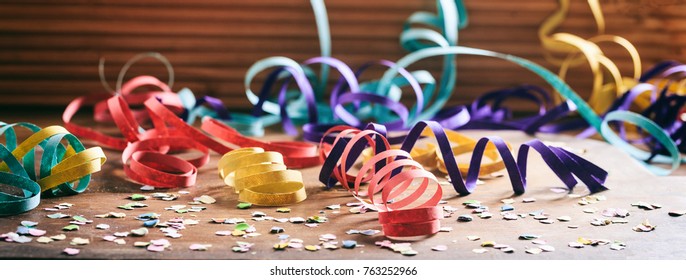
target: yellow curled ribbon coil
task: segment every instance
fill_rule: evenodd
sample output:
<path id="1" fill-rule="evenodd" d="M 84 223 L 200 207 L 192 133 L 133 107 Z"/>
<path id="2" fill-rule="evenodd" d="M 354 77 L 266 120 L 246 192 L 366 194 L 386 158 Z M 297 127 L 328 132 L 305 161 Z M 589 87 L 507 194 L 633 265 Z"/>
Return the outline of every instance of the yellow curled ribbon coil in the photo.
<path id="1" fill-rule="evenodd" d="M 279 206 L 293 204 L 303 201 L 307 197 L 301 173 L 295 170 L 288 170 L 284 162 L 282 154 L 272 151 L 266 151 L 261 148 L 254 147 L 237 149 L 224 154 L 218 163 L 219 174 L 227 185 L 233 187 L 235 192 L 239 194 L 239 200 L 262 206 Z"/>

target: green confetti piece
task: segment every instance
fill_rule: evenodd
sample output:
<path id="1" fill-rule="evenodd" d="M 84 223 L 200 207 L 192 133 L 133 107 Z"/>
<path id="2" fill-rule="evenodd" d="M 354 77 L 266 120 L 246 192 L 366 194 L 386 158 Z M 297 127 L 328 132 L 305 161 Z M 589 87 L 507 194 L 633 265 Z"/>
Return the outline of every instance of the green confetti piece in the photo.
<path id="1" fill-rule="evenodd" d="M 250 203 L 242 202 L 237 205 L 237 208 L 242 209 L 247 209 L 251 207 L 252 205 L 252 203 Z"/>
<path id="2" fill-rule="evenodd" d="M 476 204 L 481 204 L 481 202 L 477 200 L 469 200 L 465 201 L 462 203 L 463 205 Z"/>
<path id="3" fill-rule="evenodd" d="M 249 227 L 251 226 L 246 223 L 240 223 L 235 226 L 236 231 L 237 230 L 244 231 L 248 229 L 249 228 L 251 228 Z"/>
<path id="4" fill-rule="evenodd" d="M 137 201 L 146 200 L 147 198 L 147 196 L 140 194 L 134 194 L 129 197 L 132 200 Z"/>
<path id="5" fill-rule="evenodd" d="M 84 218 L 86 217 L 80 216 L 75 216 L 71 217 L 76 221 L 85 223 L 88 222 L 88 219 Z"/>
<path id="6" fill-rule="evenodd" d="M 72 224 L 67 226 L 66 226 L 62 228 L 62 230 L 67 231 L 74 231 L 79 230 L 80 227 L 77 225 Z"/>

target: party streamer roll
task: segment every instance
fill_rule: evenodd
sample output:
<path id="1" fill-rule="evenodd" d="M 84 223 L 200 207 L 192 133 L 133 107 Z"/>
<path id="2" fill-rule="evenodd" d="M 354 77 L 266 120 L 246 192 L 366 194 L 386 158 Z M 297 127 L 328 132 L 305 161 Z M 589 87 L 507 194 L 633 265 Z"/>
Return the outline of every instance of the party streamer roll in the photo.
<path id="1" fill-rule="evenodd" d="M 440 220 L 443 216 L 442 207 L 437 206 L 442 196 L 442 190 L 436 177 L 411 158 L 410 153 L 402 150 L 392 149 L 387 139 L 380 133 L 373 130 L 361 130 L 346 126 L 338 126 L 331 129 L 328 133 L 337 133 L 336 139 L 330 149 L 324 142 L 320 148 L 326 158 L 325 166 L 319 176 L 328 176 L 327 179 L 335 179 L 355 197 L 368 206 L 379 211 L 379 221 L 386 236 L 402 238 L 435 234 L 440 228 Z M 349 174 L 350 166 L 355 162 L 366 145 L 378 152 L 364 163 L 356 174 Z M 361 192 L 360 188 L 362 183 L 368 183 L 366 190 Z"/>
<path id="2" fill-rule="evenodd" d="M 239 194 L 239 200 L 262 206 L 279 206 L 293 204 L 303 201 L 307 197 L 301 173 L 294 170 L 288 170 L 280 153 L 267 151 L 257 147 L 235 149 L 223 155 L 218 163 L 219 173 L 226 184 L 234 188 L 235 192 Z"/>
<path id="3" fill-rule="evenodd" d="M 78 139 L 61 126 L 51 126 L 42 129 L 30 123 L 22 123 L 8 124 L 0 122 L 0 133 L 5 139 L 5 145 L 0 144 L 0 157 L 2 161 L 0 165 L 0 183 L 13 187 L 21 191 L 22 195 L 11 193 L 0 192 L 0 216 L 17 214 L 28 211 L 36 207 L 39 203 L 41 195 L 45 197 L 52 197 L 79 194 L 86 190 L 90 180 L 90 175 L 99 171 L 106 160 L 104 153 L 100 147 L 95 147 L 86 149 Z M 15 131 L 17 127 L 27 128 L 33 134 L 18 144 Z M 36 152 L 39 148 L 43 151 L 39 160 L 38 169 L 36 169 Z"/>

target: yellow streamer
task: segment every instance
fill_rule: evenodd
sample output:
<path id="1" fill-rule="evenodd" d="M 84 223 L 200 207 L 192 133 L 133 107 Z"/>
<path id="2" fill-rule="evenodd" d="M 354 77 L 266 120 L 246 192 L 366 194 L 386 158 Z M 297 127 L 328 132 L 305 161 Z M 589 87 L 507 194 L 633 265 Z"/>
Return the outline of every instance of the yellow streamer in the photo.
<path id="1" fill-rule="evenodd" d="M 239 200 L 262 206 L 279 206 L 293 204 L 303 201 L 307 197 L 301 172 L 293 170 L 288 170 L 280 153 L 271 151 L 266 152 L 261 148 L 241 148 L 227 153 L 219 160 L 218 165 L 220 175 L 226 184 L 234 188 L 235 192 L 239 194 Z"/>

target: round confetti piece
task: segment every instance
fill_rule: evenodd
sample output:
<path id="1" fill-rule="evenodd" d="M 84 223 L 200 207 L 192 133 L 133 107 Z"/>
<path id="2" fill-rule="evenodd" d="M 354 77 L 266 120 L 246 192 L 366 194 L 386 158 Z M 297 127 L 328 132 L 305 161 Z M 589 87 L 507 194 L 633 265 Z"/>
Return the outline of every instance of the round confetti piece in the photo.
<path id="1" fill-rule="evenodd" d="M 165 250 L 165 248 L 164 246 L 156 245 L 151 244 L 146 247 L 147 250 L 153 252 L 161 252 Z"/>
<path id="2" fill-rule="evenodd" d="M 551 252 L 555 251 L 555 248 L 553 246 L 547 245 L 540 245 L 539 248 L 543 251 L 547 252 Z"/>
<path id="3" fill-rule="evenodd" d="M 308 251 L 315 251 L 319 250 L 319 246 L 312 245 L 309 245 L 305 246 L 305 249 Z"/>
<path id="4" fill-rule="evenodd" d="M 348 249 L 352 249 L 356 247 L 357 246 L 357 242 L 353 240 L 343 240 L 342 243 L 342 247 Z"/>
<path id="5" fill-rule="evenodd" d="M 431 248 L 434 251 L 445 251 L 447 250 L 447 246 L 445 245 L 438 245 Z"/>
<path id="6" fill-rule="evenodd" d="M 131 230 L 131 235 L 135 236 L 139 236 L 139 237 L 147 235 L 148 233 L 149 232 L 147 228 L 141 228 L 137 229 Z"/>
<path id="7" fill-rule="evenodd" d="M 50 238 L 53 240 L 58 241 L 65 240 L 67 238 L 66 235 L 62 234 L 58 234 L 60 235 L 51 236 Z"/>
<path id="8" fill-rule="evenodd" d="M 36 226 L 37 225 L 39 224 L 37 222 L 29 221 L 21 221 L 21 223 L 20 224 L 25 227 L 31 228 Z"/>
<path id="9" fill-rule="evenodd" d="M 88 239 L 76 237 L 75 238 L 74 237 L 70 243 L 72 245 L 86 245 L 90 244 L 90 240 Z"/>
<path id="10" fill-rule="evenodd" d="M 235 230 L 245 231 L 246 230 L 251 227 L 250 226 L 250 225 L 246 223 L 240 223 L 235 226 Z"/>
<path id="11" fill-rule="evenodd" d="M 535 255 L 539 254 L 544 251 L 543 250 L 539 248 L 529 248 L 531 249 L 527 249 L 525 252 L 529 254 L 533 254 Z"/>
<path id="12" fill-rule="evenodd" d="M 401 252 L 402 255 L 409 256 L 414 256 L 418 254 L 418 252 L 414 250 L 410 249 L 411 250 L 405 250 Z"/>
<path id="13" fill-rule="evenodd" d="M 50 237 L 46 237 L 42 236 L 44 237 L 40 237 L 37 239 L 35 240 L 39 243 L 46 244 L 53 242 L 53 239 L 49 238 Z"/>
<path id="14" fill-rule="evenodd" d="M 96 229 L 106 230 L 110 228 L 110 226 L 106 224 L 98 224 L 97 226 L 96 224 Z"/>
<path id="15" fill-rule="evenodd" d="M 30 229 L 28 233 L 32 236 L 36 237 L 40 237 L 46 234 L 46 231 L 44 230 L 34 229 Z"/>
<path id="16" fill-rule="evenodd" d="M 80 253 L 80 251 L 79 249 L 71 248 L 66 248 L 62 251 L 66 254 L 71 256 L 76 255 Z"/>

